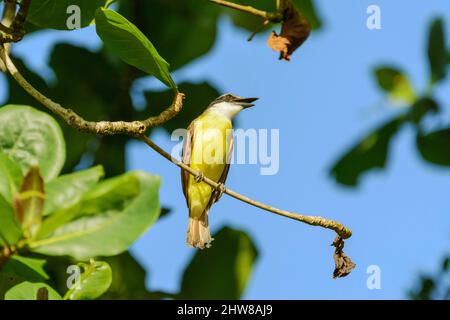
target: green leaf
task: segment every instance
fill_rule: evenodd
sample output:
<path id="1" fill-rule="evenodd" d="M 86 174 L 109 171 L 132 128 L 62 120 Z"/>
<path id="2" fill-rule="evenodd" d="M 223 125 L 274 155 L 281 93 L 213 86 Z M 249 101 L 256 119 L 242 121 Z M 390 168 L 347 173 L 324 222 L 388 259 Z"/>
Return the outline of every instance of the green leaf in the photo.
<path id="1" fill-rule="evenodd" d="M 150 292 L 147 291 L 146 286 L 146 279 L 147 275 L 146 271 L 133 257 L 129 252 L 125 252 L 116 256 L 106 258 L 105 261 L 109 263 L 113 271 L 112 278 L 112 282 L 111 286 L 102 299 L 113 300 L 121 299 L 134 300 L 149 299 L 152 297 Z"/>
<path id="2" fill-rule="evenodd" d="M 112 270 L 112 282 L 110 287 L 106 293 L 99 299 L 106 300 L 130 300 L 157 299 L 162 298 L 150 292 L 146 288 L 146 279 L 148 276 L 148 268 L 143 268 L 129 252 L 125 252 L 121 254 L 109 257 L 102 257 L 101 260 L 107 262 L 110 266 Z M 56 257 L 46 256 L 47 261 L 46 270 L 51 274 L 52 286 L 59 292 L 67 292 L 67 280 L 68 278 L 67 267 L 71 265 L 76 265 L 78 261 L 75 261 L 69 257 L 65 256 L 60 256 Z M 1 274 L 0 272 L 0 300 L 1 298 Z"/>
<path id="3" fill-rule="evenodd" d="M 13 161 L 4 153 L 0 149 L 0 194 L 4 197 L 7 202 L 12 203 L 13 195 L 19 190 L 22 177 L 22 172 L 20 167 L 17 163 Z"/>
<path id="4" fill-rule="evenodd" d="M 96 31 L 105 44 L 105 46 L 127 63 L 149 74 L 154 76 L 171 88 L 177 88 L 169 72 L 169 65 L 159 54 L 148 38 L 133 24 L 120 14 L 114 11 L 100 8 L 96 12 L 95 18 L 96 22 Z"/>
<path id="5" fill-rule="evenodd" d="M 64 163 L 65 157 L 65 142 L 60 128 L 55 120 L 47 114 L 36 110 L 28 106 L 16 105 L 8 105 L 0 108 L 0 149 L 20 165 L 24 174 L 33 166 L 39 166 L 44 180 L 48 181 L 56 177 L 59 173 Z"/>
<path id="6" fill-rule="evenodd" d="M 339 183 L 350 186 L 357 186 L 359 178 L 362 173 L 375 168 L 382 168 L 385 166 L 388 154 L 388 150 L 390 142 L 400 128 L 404 121 L 403 117 L 399 117 L 388 122 L 368 135 L 343 155 L 335 164 L 331 170 L 331 174 L 336 180 Z"/>
<path id="7" fill-rule="evenodd" d="M 162 126 L 168 133 L 172 133 L 175 129 L 182 128 L 187 128 L 191 121 L 200 115 L 212 101 L 220 95 L 218 91 L 206 81 L 198 84 L 186 83 L 180 84 L 179 88 L 181 92 L 185 93 L 188 98 L 184 101 L 184 106 L 180 113 L 171 120 L 163 124 Z M 147 103 L 147 107 L 141 116 L 144 117 L 154 116 L 162 112 L 167 106 L 167 101 L 170 101 L 173 94 L 170 90 L 156 92 L 150 91 L 144 93 Z"/>
<path id="8" fill-rule="evenodd" d="M 95 121 L 106 120 L 118 120 L 131 121 L 139 118 L 134 117 L 131 99 L 127 86 L 133 75 L 137 70 L 121 63 L 117 66 L 107 59 L 104 51 L 96 52 L 66 44 L 58 44 L 53 49 L 50 59 L 50 64 L 58 81 L 51 95 L 63 105 L 77 106 L 77 112 L 86 119 Z M 103 164 L 107 176 L 122 174 L 125 170 L 124 148 L 130 137 L 122 136 L 95 136 L 91 134 L 81 133 L 75 130 L 64 123 L 60 121 L 66 141 L 72 141 L 69 149 L 68 147 L 64 172 L 72 172 L 84 155 L 84 159 L 92 159 L 93 163 Z M 75 64 L 67 64 L 67 56 L 78 62 Z M 89 77 L 79 71 L 80 69 L 89 70 Z M 109 155 L 114 153 L 115 157 Z"/>
<path id="9" fill-rule="evenodd" d="M 445 78 L 447 71 L 447 51 L 445 39 L 445 30 L 444 23 L 443 19 L 439 18 L 434 20 L 431 24 L 429 29 L 428 44 L 428 56 L 430 68 L 431 77 L 430 81 L 433 84 Z"/>
<path id="10" fill-rule="evenodd" d="M 36 238 L 41 239 L 46 237 L 58 228 L 74 219 L 82 216 L 96 214 L 100 212 L 111 210 L 111 208 L 119 210 L 123 208 L 130 200 L 139 195 L 140 189 L 140 185 L 138 179 L 132 175 L 125 175 L 107 180 L 95 186 L 87 193 L 83 195 L 82 201 L 77 201 L 70 206 L 62 209 L 55 212 L 46 219 L 42 225 Z"/>
<path id="11" fill-rule="evenodd" d="M 15 217 L 14 211 L 10 203 L 8 203 L 0 194 L 0 245 L 13 245 L 17 243 L 21 239 L 22 235 L 22 231 Z"/>
<path id="12" fill-rule="evenodd" d="M 402 102 L 408 104 L 414 103 L 416 99 L 415 93 L 413 88 L 410 83 L 407 76 L 401 71 L 393 67 L 385 66 L 380 66 L 375 69 L 374 74 L 381 89 L 383 89 L 388 95 L 389 99 L 395 102 Z"/>
<path id="13" fill-rule="evenodd" d="M 258 253 L 256 248 L 249 236 L 242 231 L 234 230 L 228 227 L 223 227 L 214 237 L 215 241 L 210 249 L 206 250 L 197 251 L 184 273 L 179 296 L 180 299 L 240 299 L 245 289 L 250 277 Z"/>
<path id="14" fill-rule="evenodd" d="M 417 147 L 423 159 L 434 164 L 445 166 L 450 166 L 450 128 L 446 128 L 440 130 L 429 133 L 424 135 L 419 133 L 416 140 Z"/>
<path id="15" fill-rule="evenodd" d="M 436 101 L 429 97 L 425 97 L 420 99 L 419 99 L 412 105 L 411 109 L 408 114 L 408 117 L 410 121 L 415 124 L 420 124 L 420 123 L 425 116 L 430 113 L 436 113 L 440 110 L 439 106 Z"/>
<path id="16" fill-rule="evenodd" d="M 38 293 L 41 288 L 45 288 L 48 292 L 48 300 L 62 300 L 61 296 L 53 289 L 45 283 L 40 283 L 22 282 L 9 290 L 5 295 L 5 300 L 37 300 L 38 296 Z"/>
<path id="17" fill-rule="evenodd" d="M 313 30 L 321 29 L 322 25 L 322 20 L 317 10 L 313 0 L 293 0 L 293 1 L 297 7 L 301 12 L 307 18 L 310 23 Z"/>
<path id="18" fill-rule="evenodd" d="M 3 266 L 2 272 L 14 274 L 28 281 L 39 281 L 48 280 L 49 278 L 43 267 L 46 263 L 46 260 L 19 256 L 14 254 L 10 259 L 4 267 Z"/>
<path id="19" fill-rule="evenodd" d="M 144 34 L 151 35 L 152 42 L 156 47 L 161 55 L 170 63 L 171 69 L 173 71 L 208 53 L 214 45 L 216 37 L 217 31 L 218 16 L 222 9 L 220 6 L 196 0 L 146 1 L 148 0 L 136 0 L 134 1 L 122 0 L 120 4 L 119 12 L 133 21 L 136 25 Z"/>
<path id="20" fill-rule="evenodd" d="M 69 255 L 78 260 L 87 260 L 92 257 L 99 256 L 109 256 L 118 254 L 124 251 L 157 220 L 160 212 L 158 197 L 158 191 L 160 183 L 160 178 L 140 171 L 133 171 L 115 178 L 104 180 L 86 195 L 80 205 L 80 211 L 75 214 L 76 219 L 56 229 L 49 237 L 30 242 L 30 247 L 32 251 L 49 255 Z M 138 193 L 133 196 L 133 181 L 138 185 Z M 41 229 L 45 228 L 43 223 Z M 51 214 L 50 218 L 55 217 Z"/>
<path id="21" fill-rule="evenodd" d="M 67 292 L 64 297 L 65 300 L 94 300 L 101 296 L 107 291 L 111 284 L 112 280 L 112 270 L 108 263 L 92 260 L 89 264 L 81 263 L 78 264 L 79 267 L 83 268 L 83 272 L 81 273 L 79 281 L 74 284 Z"/>
<path id="22" fill-rule="evenodd" d="M 42 178 L 40 175 L 38 167 L 31 167 L 29 171 L 25 176 L 23 180 L 20 192 L 14 197 L 14 206 L 16 218 L 21 224 L 23 230 L 26 237 L 34 236 L 38 229 L 42 220 L 42 214 L 44 207 L 45 198 L 44 183 Z"/>
<path id="23" fill-rule="evenodd" d="M 17 275 L 17 274 L 9 272 L 2 272 L 4 271 L 0 272 L 0 300 L 4 300 L 4 297 L 7 291 L 16 285 L 22 282 L 28 280 L 20 276 Z"/>
<path id="24" fill-rule="evenodd" d="M 27 19 L 27 21 L 44 28 L 50 28 L 64 30 L 70 30 L 73 28 L 68 28 L 67 23 L 71 18 L 75 11 L 69 10 L 72 5 L 78 6 L 80 15 L 80 27 L 82 28 L 90 25 L 94 18 L 96 9 L 104 5 L 109 1 L 105 0 L 32 0 Z"/>
<path id="25" fill-rule="evenodd" d="M 46 200 L 44 212 L 45 216 L 57 210 L 67 209 L 80 201 L 83 195 L 97 183 L 104 175 L 104 171 L 102 166 L 97 166 L 89 169 L 80 171 L 73 173 L 60 176 L 46 184 Z"/>

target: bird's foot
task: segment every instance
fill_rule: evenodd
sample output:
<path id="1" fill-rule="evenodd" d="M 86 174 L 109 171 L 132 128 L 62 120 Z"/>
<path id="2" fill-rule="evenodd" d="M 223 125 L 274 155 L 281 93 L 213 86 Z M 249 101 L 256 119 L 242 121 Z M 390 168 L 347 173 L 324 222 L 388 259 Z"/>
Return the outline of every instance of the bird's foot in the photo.
<path id="1" fill-rule="evenodd" d="M 224 184 L 219 182 L 216 188 L 217 192 L 218 190 L 217 201 L 218 201 L 226 190 L 226 188 Z"/>
<path id="2" fill-rule="evenodd" d="M 202 182 L 204 180 L 204 176 L 203 172 L 199 171 L 195 176 L 195 181 L 198 183 Z"/>

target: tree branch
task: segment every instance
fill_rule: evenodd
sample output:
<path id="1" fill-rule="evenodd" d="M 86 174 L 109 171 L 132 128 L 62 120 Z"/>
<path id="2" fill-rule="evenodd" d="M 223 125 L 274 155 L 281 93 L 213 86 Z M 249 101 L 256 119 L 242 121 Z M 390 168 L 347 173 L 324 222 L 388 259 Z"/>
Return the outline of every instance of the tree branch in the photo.
<path id="1" fill-rule="evenodd" d="M 14 21 L 12 25 L 13 32 L 19 36 L 20 38 L 18 41 L 22 39 L 25 33 L 24 29 L 24 25 L 27 17 L 29 8 L 31 4 L 31 0 L 21 0 L 19 9 L 15 17 Z"/>
<path id="2" fill-rule="evenodd" d="M 275 23 L 281 22 L 283 18 L 283 14 L 282 13 L 277 11 L 275 12 L 268 12 L 254 8 L 250 6 L 237 4 L 235 3 L 223 0 L 208 0 L 209 2 L 217 4 L 226 7 L 251 14 L 262 18 L 265 20 Z"/>
<path id="3" fill-rule="evenodd" d="M 232 197 L 236 199 L 251 205 L 270 212 L 295 220 L 314 226 L 318 226 L 333 230 L 343 239 L 349 238 L 352 234 L 351 230 L 342 225 L 341 223 L 318 216 L 308 216 L 299 214 L 276 208 L 249 198 L 221 185 L 205 176 L 203 176 L 201 172 L 195 170 L 173 157 L 157 145 L 146 136 L 140 136 L 141 140 L 158 153 L 185 171 L 198 178 L 212 187 L 217 190 L 220 190 Z"/>
<path id="4" fill-rule="evenodd" d="M 22 0 L 17 14 L 15 12 L 17 0 L 5 0 L 5 12 L 8 16 L 8 20 L 11 20 L 11 14 L 14 19 L 11 26 L 3 23 L 0 32 L 0 43 L 5 43 L 16 42 L 21 41 L 25 33 L 24 26 L 28 12 L 32 0 Z"/>
<path id="5" fill-rule="evenodd" d="M 125 134 L 129 135 L 138 136 L 146 132 L 148 128 L 157 126 L 171 119 L 181 111 L 183 104 L 184 94 L 177 91 L 171 105 L 157 116 L 151 117 L 141 121 L 133 121 L 129 122 L 123 121 L 103 121 L 95 122 L 85 120 L 74 111 L 63 107 L 38 91 L 25 79 L 17 69 L 4 47 L 0 46 L 0 58 L 4 63 L 8 71 L 21 87 L 53 113 L 59 116 L 69 125 L 82 132 L 103 135 Z"/>
<path id="6" fill-rule="evenodd" d="M 12 32 L 12 30 L 11 26 L 14 20 L 15 14 L 16 4 L 16 0 L 11 0 L 4 2 L 3 14 L 2 19 L 0 25 L 0 42 L 4 35 Z M 0 71 L 5 72 L 7 72 L 6 67 L 1 59 L 0 60 Z M 5 43 L 5 49 L 8 54 L 10 50 L 10 43 Z"/>

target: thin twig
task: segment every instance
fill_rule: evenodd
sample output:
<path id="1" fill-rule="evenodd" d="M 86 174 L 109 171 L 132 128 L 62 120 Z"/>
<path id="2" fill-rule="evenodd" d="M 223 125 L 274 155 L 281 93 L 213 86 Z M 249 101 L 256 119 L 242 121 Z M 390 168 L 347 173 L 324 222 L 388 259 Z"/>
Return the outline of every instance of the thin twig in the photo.
<path id="1" fill-rule="evenodd" d="M 1 45 L 0 47 L 0 58 L 4 63 L 8 71 L 21 87 L 52 112 L 59 116 L 69 125 L 82 132 L 104 135 L 125 134 L 136 136 L 145 133 L 148 128 L 157 126 L 171 119 L 181 111 L 183 104 L 184 94 L 177 91 L 171 105 L 157 116 L 151 117 L 141 121 L 133 121 L 129 122 L 123 121 L 100 121 L 98 122 L 88 121 L 84 119 L 71 109 L 64 108 L 60 104 L 53 101 L 41 93 L 36 89 L 22 76 L 9 56 Z"/>
<path id="2" fill-rule="evenodd" d="M 195 170 L 173 157 L 153 142 L 152 140 L 145 136 L 141 136 L 141 140 L 158 153 L 185 171 L 195 176 L 212 187 L 225 193 L 234 198 L 264 210 L 314 226 L 320 226 L 335 231 L 338 235 L 344 239 L 349 238 L 352 234 L 351 230 L 347 228 L 340 223 L 318 216 L 308 216 L 299 214 L 276 208 L 249 198 L 221 185 L 205 176 L 200 172 Z"/>
<path id="3" fill-rule="evenodd" d="M 2 24 L 4 23 L 0 23 L 0 31 L 6 33 L 12 33 L 13 31 L 13 29 L 4 25 Z"/>
<path id="4" fill-rule="evenodd" d="M 14 31 L 14 33 L 16 33 L 22 37 L 23 37 L 24 33 L 24 26 L 28 13 L 29 8 L 31 4 L 31 0 L 21 0 L 19 9 L 15 17 L 12 27 Z"/>
<path id="5" fill-rule="evenodd" d="M 10 0 L 4 2 L 3 13 L 1 24 L 2 28 L 6 28 L 5 29 L 0 31 L 0 42 L 1 42 L 5 34 L 13 32 L 11 26 L 14 20 L 15 16 L 16 4 L 16 0 Z M 1 59 L 0 60 L 0 71 L 5 72 L 7 72 L 6 67 Z M 8 54 L 10 51 L 10 43 L 5 43 L 5 49 Z"/>
<path id="6" fill-rule="evenodd" d="M 5 1 L 5 11 L 9 15 L 13 14 L 14 20 L 11 26 L 3 24 L 7 29 L 3 28 L 2 32 L 0 34 L 0 43 L 5 43 L 16 42 L 21 41 L 25 33 L 24 26 L 28 12 L 32 0 L 21 0 L 17 15 L 15 11 L 17 1 L 13 0 L 14 1 Z"/>
<path id="7" fill-rule="evenodd" d="M 246 5 L 242 5 L 227 1 L 223 0 L 208 0 L 209 2 L 214 3 L 219 5 L 237 10 L 251 14 L 262 18 L 265 20 L 269 20 L 270 22 L 277 23 L 281 21 L 282 21 L 283 17 L 282 13 L 278 12 L 268 12 L 254 8 L 250 6 Z"/>

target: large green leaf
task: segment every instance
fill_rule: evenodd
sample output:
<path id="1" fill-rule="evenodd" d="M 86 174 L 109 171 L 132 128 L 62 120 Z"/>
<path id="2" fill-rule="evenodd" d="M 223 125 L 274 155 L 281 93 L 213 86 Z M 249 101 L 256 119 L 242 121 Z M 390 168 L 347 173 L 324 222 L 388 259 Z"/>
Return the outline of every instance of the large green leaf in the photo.
<path id="1" fill-rule="evenodd" d="M 179 114 L 171 120 L 161 126 L 170 133 L 179 128 L 187 128 L 191 121 L 193 120 L 203 112 L 209 104 L 212 101 L 220 95 L 218 91 L 207 82 L 197 84 L 187 83 L 182 83 L 179 87 L 180 91 L 186 94 L 186 97 L 183 108 Z M 170 101 L 172 94 L 170 90 L 156 92 L 152 91 L 145 92 L 145 96 L 147 103 L 147 107 L 142 117 L 154 116 L 160 113 L 167 108 L 167 101 Z"/>
<path id="2" fill-rule="evenodd" d="M 14 274 L 28 281 L 39 281 L 48 280 L 49 277 L 43 268 L 46 262 L 44 259 L 39 259 L 14 255 L 10 259 L 6 265 L 2 268 L 2 272 Z"/>
<path id="3" fill-rule="evenodd" d="M 5 240 L 7 245 L 13 245 L 17 243 L 20 239 L 22 235 L 22 231 L 15 217 L 14 211 L 10 203 L 8 203 L 0 194 L 0 245 L 5 245 Z"/>
<path id="4" fill-rule="evenodd" d="M 440 18 L 434 20 L 431 24 L 429 29 L 428 48 L 428 56 L 430 68 L 431 76 L 431 83 L 435 83 L 445 78 L 447 70 L 447 49 L 445 39 L 445 34 L 444 21 Z"/>
<path id="5" fill-rule="evenodd" d="M 5 300 L 38 300 L 38 295 L 41 289 L 42 290 L 46 291 L 48 295 L 48 300 L 62 300 L 61 296 L 53 289 L 45 283 L 32 283 L 27 281 L 19 284 L 10 289 L 5 295 Z"/>
<path id="6" fill-rule="evenodd" d="M 64 163 L 65 157 L 65 142 L 60 128 L 55 120 L 47 114 L 36 110 L 28 106 L 16 105 L 8 105 L 0 108 L 0 149 L 8 155 L 12 159 L 20 164 L 23 173 L 27 172 L 31 166 L 39 166 L 44 180 L 48 181 L 56 177 L 59 173 Z"/>
<path id="7" fill-rule="evenodd" d="M 92 257 L 99 256 L 109 256 L 118 254 L 124 251 L 157 220 L 160 212 L 158 197 L 158 191 L 160 183 L 160 178 L 140 171 L 131 171 L 119 177 L 105 180 L 87 194 L 80 206 L 81 211 L 77 212 L 74 220 L 58 228 L 48 237 L 31 242 L 29 247 L 33 251 L 50 255 L 69 255 L 79 260 L 87 260 Z M 133 180 L 139 185 L 139 192 L 134 197 L 130 195 L 130 189 L 127 184 L 132 182 L 123 183 L 124 178 Z"/>
<path id="8" fill-rule="evenodd" d="M 138 196 L 140 191 L 140 185 L 138 179 L 133 175 L 123 175 L 121 176 L 107 180 L 95 186 L 87 193 L 83 195 L 82 201 L 79 199 L 70 206 L 65 207 L 55 212 L 46 219 L 42 225 L 36 238 L 41 239 L 46 237 L 58 228 L 78 217 L 95 214 L 112 209 L 118 210 L 122 209 L 130 200 Z"/>
<path id="9" fill-rule="evenodd" d="M 417 136 L 417 146 L 420 153 L 423 158 L 427 161 L 436 164 L 444 166 L 450 166 L 450 128 L 443 129 L 426 134 L 419 133 Z"/>
<path id="10" fill-rule="evenodd" d="M 184 299 L 240 299 L 250 278 L 254 263 L 257 257 L 257 249 L 248 235 L 242 231 L 234 230 L 228 227 L 223 227 L 214 237 L 214 242 L 212 248 L 205 250 L 197 251 L 184 273 L 179 298 Z"/>
<path id="11" fill-rule="evenodd" d="M 154 76 L 171 88 L 177 88 L 169 72 L 169 65 L 159 54 L 148 38 L 133 24 L 120 14 L 112 10 L 99 8 L 96 12 L 95 18 L 96 22 L 96 31 L 105 44 L 105 46 L 127 63 L 149 74 Z"/>
<path id="12" fill-rule="evenodd" d="M 22 282 L 28 280 L 23 277 L 11 272 L 7 272 L 1 271 L 0 274 L 0 300 L 3 300 L 5 295 L 7 291 L 16 285 Z"/>
<path id="13" fill-rule="evenodd" d="M 371 169 L 384 167 L 387 159 L 389 145 L 391 140 L 404 122 L 403 117 L 398 117 L 388 122 L 372 132 L 343 155 L 335 164 L 331 170 L 331 175 L 335 178 L 338 183 L 351 186 L 356 186 L 361 174 Z"/>
<path id="14" fill-rule="evenodd" d="M 112 278 L 112 282 L 111 286 L 107 292 L 102 298 L 103 299 L 113 300 L 118 299 L 124 299 L 137 300 L 148 299 L 152 297 L 151 293 L 146 288 L 146 271 L 133 257 L 129 252 L 125 252 L 116 256 L 106 258 L 105 261 L 109 263 L 113 271 Z"/>
<path id="15" fill-rule="evenodd" d="M 107 59 L 104 52 L 94 52 L 66 44 L 59 44 L 54 47 L 50 57 L 50 64 L 58 81 L 51 96 L 64 105 L 73 106 L 77 112 L 85 118 L 96 121 L 105 120 L 115 120 L 130 121 L 138 119 L 134 115 L 130 95 L 128 90 L 134 75 L 139 70 L 120 64 L 124 71 Z M 71 172 L 84 155 L 84 159 L 92 159 L 93 164 L 103 164 L 107 177 L 123 173 L 125 169 L 124 147 L 129 138 L 125 136 L 115 136 L 101 137 L 79 132 L 63 123 L 61 125 L 63 129 L 66 141 L 71 141 L 71 146 L 67 151 L 67 157 L 64 169 L 65 172 Z M 74 64 L 67 64 L 67 55 L 78 62 Z M 80 69 L 89 71 L 89 76 L 79 72 Z M 108 156 L 115 153 L 115 157 Z"/>
<path id="16" fill-rule="evenodd" d="M 416 99 L 415 95 L 414 90 L 409 81 L 407 76 L 401 71 L 395 67 L 385 66 L 380 66 L 375 69 L 374 73 L 377 80 L 379 86 L 387 93 L 389 98 L 393 101 L 397 101 L 402 102 L 408 104 L 414 103 Z"/>
<path id="17" fill-rule="evenodd" d="M 73 173 L 60 176 L 46 184 L 46 201 L 44 211 L 44 215 L 47 215 L 57 210 L 65 209 L 72 206 L 80 201 L 83 195 L 97 183 L 104 175 L 104 171 L 102 166 L 97 166 L 91 168 Z"/>
<path id="18" fill-rule="evenodd" d="M 19 256 L 16 254 L 9 258 L 7 262 L 2 266 L 0 274 L 0 300 L 3 300 L 6 292 L 13 287 L 18 284 L 25 281 L 39 282 L 48 280 L 49 278 L 43 267 L 46 262 L 45 260 L 41 259 L 32 258 Z"/>
<path id="19" fill-rule="evenodd" d="M 94 18 L 96 9 L 105 5 L 108 0 L 33 0 L 29 9 L 27 20 L 35 25 L 46 28 L 51 28 L 65 30 L 70 30 L 67 25 L 67 22 L 73 12 L 68 10 L 70 6 L 74 5 L 78 6 L 80 14 L 80 27 L 85 27 L 90 25 Z"/>
<path id="20" fill-rule="evenodd" d="M 120 12 L 134 22 L 139 29 L 145 34 L 151 36 L 152 41 L 158 49 L 160 53 L 170 64 L 172 70 L 176 70 L 194 60 L 208 53 L 214 45 L 216 37 L 218 16 L 222 8 L 216 5 L 197 0 L 173 0 L 169 1 L 163 0 L 152 1 L 144 0 L 133 0 L 135 1 L 122 0 L 120 3 Z"/>
<path id="21" fill-rule="evenodd" d="M 6 201 L 12 203 L 13 195 L 19 190 L 22 177 L 22 172 L 20 166 L 0 150 L 0 195 L 4 197 Z"/>
<path id="22" fill-rule="evenodd" d="M 64 297 L 67 300 L 94 300 L 101 296 L 107 291 L 111 284 L 112 280 L 112 270 L 108 263 L 99 261 L 92 261 L 88 264 L 84 263 L 79 263 L 78 266 L 82 268 L 83 272 L 81 273 L 79 281 L 74 284 L 73 287 L 68 290 Z"/>

